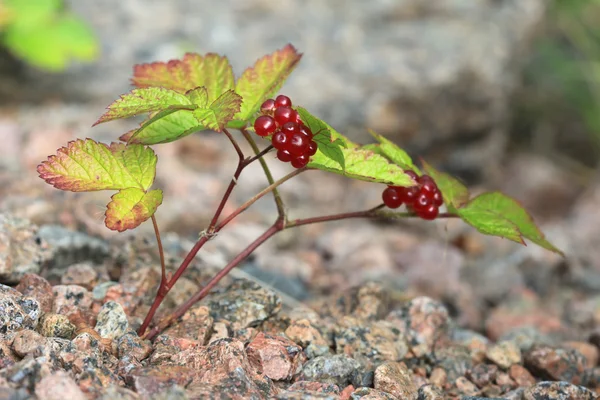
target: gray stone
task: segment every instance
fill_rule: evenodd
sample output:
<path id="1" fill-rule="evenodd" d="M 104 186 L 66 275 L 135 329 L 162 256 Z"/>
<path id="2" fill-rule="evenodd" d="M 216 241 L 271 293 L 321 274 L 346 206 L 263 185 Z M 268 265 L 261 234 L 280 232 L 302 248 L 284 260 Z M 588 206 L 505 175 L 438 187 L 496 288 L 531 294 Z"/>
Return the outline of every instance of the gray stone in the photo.
<path id="1" fill-rule="evenodd" d="M 430 384 L 421 386 L 418 390 L 417 395 L 417 400 L 444 400 L 444 394 L 442 390 L 436 386 Z"/>
<path id="2" fill-rule="evenodd" d="M 34 299 L 25 297 L 21 297 L 20 293 L 15 290 L 0 284 L 0 334 L 5 334 L 18 331 L 22 329 L 34 329 L 37 325 L 39 319 L 42 313 L 38 302 Z"/>
<path id="3" fill-rule="evenodd" d="M 335 384 L 341 387 L 349 385 L 353 376 L 361 367 L 359 362 L 345 355 L 327 355 L 317 357 L 309 360 L 303 367 L 300 379 Z"/>
<path id="4" fill-rule="evenodd" d="M 104 241 L 81 232 L 73 231 L 58 225 L 44 225 L 39 228 L 38 236 L 47 243 L 52 250 L 52 254 L 51 258 L 48 262 L 48 267 L 45 276 L 50 282 L 60 282 L 63 275 L 68 267 L 79 262 L 90 261 L 100 264 L 109 256 L 109 245 Z"/>
<path id="5" fill-rule="evenodd" d="M 436 342 L 446 337 L 448 333 L 450 320 L 448 312 L 446 308 L 443 304 L 428 297 L 422 296 L 413 299 L 403 306 L 400 310 L 392 311 L 387 319 L 394 322 L 399 329 L 405 334 L 410 344 L 411 351 L 417 356 L 421 356 L 432 353 Z"/>
<path id="6" fill-rule="evenodd" d="M 10 214 L 0 214 L 0 283 L 15 284 L 27 273 L 39 273 L 43 264 L 48 260 L 50 253 L 46 245 L 39 239 L 37 226 L 25 219 L 18 218 Z"/>
<path id="7" fill-rule="evenodd" d="M 392 322 L 386 321 L 379 321 L 371 322 L 359 320 L 351 317 L 344 317 L 339 323 L 334 332 L 334 340 L 336 344 L 336 352 L 339 354 L 346 354 L 361 362 L 367 369 L 372 370 L 384 361 L 401 361 L 408 352 L 408 345 L 407 340 L 403 333 L 396 328 Z"/>
<path id="8" fill-rule="evenodd" d="M 129 327 L 127 317 L 121 305 L 114 301 L 109 301 L 103 305 L 97 317 L 97 322 L 95 328 L 102 338 L 117 339 L 126 333 Z"/>
<path id="9" fill-rule="evenodd" d="M 92 296 L 94 300 L 102 301 L 105 297 L 109 288 L 113 286 L 118 285 L 118 283 L 113 281 L 108 281 L 110 282 L 105 282 L 97 284 L 93 289 L 92 292 Z"/>
<path id="10" fill-rule="evenodd" d="M 235 281 L 221 293 L 213 294 L 207 297 L 204 303 L 209 307 L 211 315 L 215 321 L 225 320 L 231 323 L 231 326 L 234 331 L 256 325 L 277 313 L 281 307 L 281 300 L 275 293 L 258 285 L 257 283 L 241 279 Z"/>
<path id="11" fill-rule="evenodd" d="M 397 397 L 385 392 L 371 388 L 361 387 L 356 390 L 351 394 L 350 399 L 353 400 L 363 399 L 374 400 L 397 400 Z"/>
<path id="12" fill-rule="evenodd" d="M 566 382 L 555 382 L 543 381 L 524 390 L 523 397 L 524 400 L 593 400 L 598 397 L 591 391 L 583 387 L 570 384 Z"/>

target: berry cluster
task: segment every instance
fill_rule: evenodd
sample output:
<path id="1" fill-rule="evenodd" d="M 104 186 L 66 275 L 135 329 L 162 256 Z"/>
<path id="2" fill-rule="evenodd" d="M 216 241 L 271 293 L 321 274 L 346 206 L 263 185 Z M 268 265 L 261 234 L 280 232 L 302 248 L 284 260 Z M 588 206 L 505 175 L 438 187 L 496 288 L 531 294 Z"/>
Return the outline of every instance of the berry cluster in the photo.
<path id="1" fill-rule="evenodd" d="M 307 165 L 311 156 L 315 154 L 317 150 L 317 144 L 313 139 L 313 134 L 311 130 L 303 124 L 297 111 L 292 109 L 292 103 L 289 97 L 282 95 L 278 95 L 275 100 L 271 99 L 266 100 L 261 106 L 261 113 L 263 114 L 256 119 L 254 125 L 255 132 L 260 136 L 265 137 L 272 135 L 271 139 L 273 147 L 277 150 L 277 158 L 281 161 L 286 162 L 290 162 L 294 168 L 301 168 Z"/>
<path id="2" fill-rule="evenodd" d="M 390 208 L 397 208 L 406 203 L 407 208 L 421 218 L 427 220 L 433 220 L 439 215 L 439 208 L 443 203 L 442 195 L 435 182 L 430 176 L 426 175 L 419 176 L 412 171 L 405 171 L 405 173 L 417 181 L 418 185 L 410 187 L 405 187 L 389 186 L 382 192 L 382 198 L 385 205 Z"/>

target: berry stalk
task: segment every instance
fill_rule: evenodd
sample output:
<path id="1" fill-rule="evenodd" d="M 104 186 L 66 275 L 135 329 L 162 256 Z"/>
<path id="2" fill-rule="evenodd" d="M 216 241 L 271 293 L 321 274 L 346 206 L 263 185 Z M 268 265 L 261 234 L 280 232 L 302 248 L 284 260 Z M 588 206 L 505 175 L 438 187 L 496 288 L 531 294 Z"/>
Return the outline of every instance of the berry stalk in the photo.
<path id="1" fill-rule="evenodd" d="M 285 215 L 285 210 L 282 198 L 281 197 L 277 188 L 273 188 L 272 192 L 276 205 L 279 217 Z M 240 130 L 242 134 L 251 147 L 257 158 L 261 152 L 260 151 L 256 143 L 250 134 L 245 128 L 241 128 Z M 269 184 L 269 185 L 273 185 L 275 181 L 265 159 L 261 157 L 258 159 L 260 163 Z"/>

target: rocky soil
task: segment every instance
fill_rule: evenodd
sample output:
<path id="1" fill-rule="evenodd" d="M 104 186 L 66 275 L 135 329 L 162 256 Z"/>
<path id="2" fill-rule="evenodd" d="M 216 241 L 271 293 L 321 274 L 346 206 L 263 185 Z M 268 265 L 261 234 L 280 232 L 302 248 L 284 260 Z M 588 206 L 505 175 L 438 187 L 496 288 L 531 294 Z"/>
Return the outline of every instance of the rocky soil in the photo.
<path id="1" fill-rule="evenodd" d="M 0 399 L 357 399 L 423 400 L 456 399 L 566 400 L 599 398 L 600 386 L 600 179 L 571 174 L 552 161 L 524 152 L 504 153 L 512 90 L 518 85 L 520 56 L 527 52 L 544 10 L 543 0 L 497 1 L 357 1 L 223 1 L 77 0 L 69 3 L 98 30 L 105 55 L 95 65 L 75 66 L 62 75 L 53 76 L 0 63 L 0 387 Z M 293 42 L 306 56 L 284 90 L 291 98 L 358 140 L 367 141 L 363 126 L 374 127 L 408 148 L 470 178 L 492 177 L 472 191 L 502 189 L 522 201 L 552 241 L 568 255 L 565 259 L 535 247 L 482 236 L 458 221 L 346 221 L 282 232 L 264 245 L 220 284 L 214 292 L 150 342 L 135 334 L 151 304 L 161 275 L 151 224 L 119 235 L 103 227 L 103 215 L 110 193 L 60 193 L 36 177 L 35 166 L 70 140 L 87 136 L 109 143 L 135 124 L 129 120 L 89 129 L 107 104 L 125 90 L 132 64 L 178 57 L 183 49 L 228 54 L 238 73 L 258 56 Z M 222 136 L 203 132 L 155 149 L 159 157 L 156 184 L 166 195 L 156 217 L 162 230 L 169 271 L 174 271 L 207 223 L 235 168 L 236 156 Z M 159 309 L 158 319 L 183 302 L 272 223 L 276 211 L 271 199 L 265 197 L 206 245 Z M 335 175 L 311 171 L 281 187 L 291 218 L 365 209 L 379 204 L 383 185 L 348 181 Z M 247 168 L 224 211 L 225 215 L 266 186 L 259 166 Z M 267 160 L 277 177 L 290 170 L 272 157 Z"/>
<path id="2" fill-rule="evenodd" d="M 503 240 L 481 236 L 458 221 L 394 222 L 349 221 L 286 231 L 265 244 L 241 268 L 223 281 L 216 291 L 152 341 L 143 340 L 135 333 L 153 298 L 161 273 L 150 227 L 144 225 L 131 234 L 113 234 L 102 226 L 101 208 L 109 193 L 85 194 L 60 193 L 39 181 L 29 164 L 51 150 L 47 140 L 64 139 L 72 132 L 35 130 L 18 144 L 32 152 L 1 172 L 0 233 L 0 383 L 2 398 L 75 399 L 198 399 L 210 398 L 349 399 L 595 399 L 600 386 L 600 294 L 599 212 L 600 184 L 573 200 L 566 175 L 562 191 L 543 182 L 511 181 L 511 189 L 530 194 L 530 207 L 539 208 L 546 191 L 562 194 L 549 217 L 537 217 L 550 239 L 569 255 L 564 259 L 532 246 L 523 248 Z M 236 156 L 218 135 L 200 134 L 160 149 L 159 182 L 169 194 L 158 215 L 164 234 L 169 270 L 173 271 L 192 244 L 193 230 L 201 230 L 219 193 Z M 192 295 L 208 278 L 266 228 L 275 214 L 271 199 L 265 199 L 209 242 L 159 310 L 159 317 Z M 337 176 L 316 172 L 302 175 L 282 188 L 291 217 L 365 208 L 377 203 L 382 185 L 355 182 L 349 187 Z M 241 177 L 230 208 L 265 185 L 259 169 Z M 522 154 L 508 162 L 511 168 L 526 166 L 528 171 L 553 171 L 546 161 Z M 209 154 L 208 160 L 200 161 L 189 152 Z M 198 181 L 209 194 L 193 191 Z M 277 174 L 284 167 L 272 162 Z"/>

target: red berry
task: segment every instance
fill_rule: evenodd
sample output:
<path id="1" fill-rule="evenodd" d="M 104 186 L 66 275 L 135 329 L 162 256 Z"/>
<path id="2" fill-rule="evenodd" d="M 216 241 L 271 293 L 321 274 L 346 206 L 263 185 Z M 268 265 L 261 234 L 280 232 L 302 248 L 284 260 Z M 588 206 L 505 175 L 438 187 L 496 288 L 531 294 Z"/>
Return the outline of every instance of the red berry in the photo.
<path id="1" fill-rule="evenodd" d="M 306 136 L 310 139 L 314 138 L 313 137 L 313 134 L 311 130 L 306 126 L 304 124 L 300 124 L 300 133 Z"/>
<path id="2" fill-rule="evenodd" d="M 292 155 L 297 157 L 306 153 L 309 143 L 309 142 L 305 136 L 298 133 L 295 133 L 291 135 L 289 143 L 287 148 Z"/>
<path id="3" fill-rule="evenodd" d="M 400 194 L 396 188 L 392 187 L 388 187 L 383 191 L 382 195 L 382 199 L 385 205 L 389 208 L 396 208 L 400 207 L 403 203 Z"/>
<path id="4" fill-rule="evenodd" d="M 284 95 L 278 95 L 275 100 L 274 102 L 275 106 L 275 108 L 284 107 L 290 107 L 292 106 L 292 102 L 290 98 Z"/>
<path id="5" fill-rule="evenodd" d="M 274 115 L 275 121 L 281 126 L 288 122 L 296 122 L 297 116 L 298 118 L 298 113 L 294 110 L 288 107 L 280 107 L 275 110 Z"/>
<path id="6" fill-rule="evenodd" d="M 292 157 L 288 150 L 278 150 L 276 155 L 279 160 L 283 162 L 288 162 L 292 160 Z"/>
<path id="7" fill-rule="evenodd" d="M 421 218 L 427 220 L 433 220 L 439 215 L 439 211 L 438 207 L 433 204 L 431 204 L 426 208 L 419 210 L 417 210 L 417 215 Z"/>
<path id="8" fill-rule="evenodd" d="M 283 150 L 288 146 L 289 142 L 289 137 L 285 133 L 281 131 L 277 131 L 272 137 L 272 144 L 275 149 L 279 150 Z"/>
<path id="9" fill-rule="evenodd" d="M 401 189 L 403 189 L 400 193 L 403 203 L 410 205 L 414 204 L 415 200 L 419 194 L 419 190 L 417 186 L 412 186 L 414 187 L 405 187 Z"/>
<path id="10" fill-rule="evenodd" d="M 317 143 L 315 141 L 311 141 L 308 146 L 306 153 L 307 154 L 310 156 L 316 154 L 318 147 Z"/>
<path id="11" fill-rule="evenodd" d="M 263 103 L 260 108 L 261 113 L 266 114 L 270 114 L 276 109 L 275 100 L 271 99 L 269 99 L 264 102 Z"/>
<path id="12" fill-rule="evenodd" d="M 268 136 L 273 133 L 274 133 L 277 128 L 275 119 L 269 116 L 264 115 L 258 117 L 255 121 L 254 125 L 255 131 L 258 135 L 263 137 Z"/>
<path id="13" fill-rule="evenodd" d="M 292 158 L 291 163 L 291 165 L 295 168 L 301 168 L 307 165 L 309 161 L 309 157 L 305 154 L 303 154 L 295 158 Z"/>
<path id="14" fill-rule="evenodd" d="M 432 199 L 432 203 L 438 207 L 442 205 L 443 203 L 443 197 L 440 191 L 438 190 L 436 190 L 433 194 Z"/>
<path id="15" fill-rule="evenodd" d="M 421 187 L 421 191 L 425 191 L 431 193 L 433 193 L 438 190 L 437 186 L 435 182 L 431 177 L 427 175 L 424 175 L 419 178 L 419 183 Z"/>
<path id="16" fill-rule="evenodd" d="M 430 197 L 429 196 L 427 192 L 419 192 L 419 193 L 414 201 L 413 206 L 415 210 L 417 213 L 421 210 L 425 209 L 434 203 L 432 203 L 432 198 Z"/>
<path id="17" fill-rule="evenodd" d="M 282 132 L 283 132 L 288 135 L 291 135 L 295 133 L 299 133 L 300 131 L 300 126 L 295 122 L 286 122 L 281 128 Z"/>
<path id="18" fill-rule="evenodd" d="M 404 173 L 412 178 L 413 180 L 418 181 L 418 176 L 414 171 L 410 170 L 405 170 Z"/>

